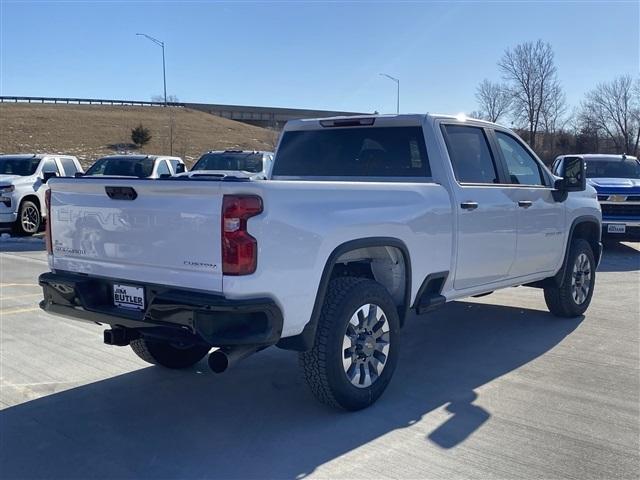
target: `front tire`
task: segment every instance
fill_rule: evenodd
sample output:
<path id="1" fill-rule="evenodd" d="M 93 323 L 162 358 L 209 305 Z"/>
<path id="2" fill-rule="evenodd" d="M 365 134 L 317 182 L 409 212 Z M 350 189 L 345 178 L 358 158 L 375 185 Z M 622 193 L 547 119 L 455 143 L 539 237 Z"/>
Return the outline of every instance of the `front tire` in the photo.
<path id="1" fill-rule="evenodd" d="M 198 345 L 184 346 L 173 345 L 169 343 L 152 341 L 142 338 L 131 340 L 130 345 L 135 354 L 146 362 L 172 369 L 181 369 L 189 367 L 197 363 L 209 352 L 210 348 L 207 346 Z"/>
<path id="2" fill-rule="evenodd" d="M 396 306 L 388 292 L 381 284 L 369 279 L 350 277 L 343 277 L 330 281 L 318 323 L 314 344 L 311 350 L 300 354 L 299 359 L 306 382 L 318 400 L 328 405 L 353 411 L 365 408 L 374 403 L 382 394 L 390 382 L 397 364 L 399 349 L 399 332 L 400 324 Z"/>
<path id="3" fill-rule="evenodd" d="M 18 212 L 18 218 L 17 218 L 13 228 L 13 233 L 18 236 L 29 236 L 38 232 L 42 224 L 42 218 L 41 213 L 37 205 L 33 202 L 25 199 L 20 205 Z"/>
<path id="4" fill-rule="evenodd" d="M 562 284 L 558 287 L 549 287 L 544 289 L 544 297 L 550 312 L 555 316 L 571 318 L 582 315 L 587 309 L 591 301 L 595 285 L 596 275 L 596 264 L 594 255 L 590 245 L 585 239 L 577 239 L 572 242 L 567 263 L 567 267 Z"/>

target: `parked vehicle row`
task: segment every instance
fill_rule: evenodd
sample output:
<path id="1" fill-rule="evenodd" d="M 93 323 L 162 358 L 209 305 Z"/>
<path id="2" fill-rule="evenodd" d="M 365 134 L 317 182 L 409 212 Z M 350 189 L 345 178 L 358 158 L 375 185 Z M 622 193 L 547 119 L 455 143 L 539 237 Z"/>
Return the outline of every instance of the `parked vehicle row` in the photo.
<path id="1" fill-rule="evenodd" d="M 553 175 L 516 133 L 493 123 L 434 115 L 373 116 L 291 121 L 285 127 L 266 183 L 234 175 L 186 174 L 155 182 L 123 177 L 51 179 L 48 200 L 52 214 L 46 233 L 50 271 L 38 278 L 45 297 L 40 305 L 47 313 L 107 325 L 103 340 L 109 345 L 128 346 L 146 362 L 172 368 L 189 367 L 208 355 L 209 366 L 217 373 L 259 350 L 272 346 L 299 351 L 301 366 L 310 389 L 321 402 L 350 410 L 362 409 L 378 399 L 391 380 L 400 355 L 399 332 L 411 312 L 426 313 L 453 300 L 487 294 L 502 288 L 523 285 L 542 289 L 548 309 L 559 318 L 582 315 L 591 303 L 601 251 L 601 214 L 595 189 L 586 183 L 584 159 L 578 155 L 564 158 Z M 220 167 L 206 154 L 202 165 Z"/>
<path id="2" fill-rule="evenodd" d="M 48 180 L 53 177 L 127 177 L 153 179 L 168 178 L 186 173 L 186 165 L 180 157 L 155 155 L 112 155 L 99 158 L 85 173 L 76 157 L 68 155 L 50 154 L 23 154 L 19 155 L 0 155 L 0 228 L 11 228 L 15 235 L 30 235 L 39 232 L 47 216 L 44 199 Z M 256 180 L 268 179 L 274 155 L 270 152 L 228 150 L 207 152 L 197 161 L 191 171 L 206 176 L 239 176 Z"/>

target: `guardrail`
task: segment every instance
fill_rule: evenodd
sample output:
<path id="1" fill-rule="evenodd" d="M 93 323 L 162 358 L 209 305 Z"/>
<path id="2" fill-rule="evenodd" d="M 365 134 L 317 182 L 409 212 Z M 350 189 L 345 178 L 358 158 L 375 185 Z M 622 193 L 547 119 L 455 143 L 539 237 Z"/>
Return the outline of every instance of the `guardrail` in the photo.
<path id="1" fill-rule="evenodd" d="M 37 103 L 70 104 L 105 105 L 148 106 L 165 106 L 163 102 L 129 100 L 107 99 L 66 98 L 54 97 L 35 97 L 13 96 L 0 96 L 0 103 Z M 184 103 L 176 102 L 167 102 L 167 105 L 171 106 L 184 107 Z"/>
<path id="2" fill-rule="evenodd" d="M 335 116 L 358 115 L 363 113 L 302 109 L 297 109 L 278 107 L 246 106 L 182 102 L 167 102 L 167 106 L 194 109 L 218 116 L 241 122 L 268 128 L 281 128 L 289 120 L 304 118 L 321 118 Z M 164 107 L 164 102 L 111 99 L 98 99 L 55 97 L 2 96 L 1 96 L 0 103 L 27 103 L 50 104 L 99 105 L 126 106 Z"/>

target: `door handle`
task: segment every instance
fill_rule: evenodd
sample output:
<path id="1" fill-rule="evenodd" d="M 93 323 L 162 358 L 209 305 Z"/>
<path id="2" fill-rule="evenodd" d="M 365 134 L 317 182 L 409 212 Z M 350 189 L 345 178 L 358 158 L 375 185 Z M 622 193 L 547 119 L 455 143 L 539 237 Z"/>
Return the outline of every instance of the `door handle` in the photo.
<path id="1" fill-rule="evenodd" d="M 467 201 L 466 202 L 462 202 L 460 205 L 461 208 L 467 210 L 473 210 L 478 208 L 478 204 L 477 202 Z"/>
<path id="2" fill-rule="evenodd" d="M 533 205 L 533 201 L 521 200 L 519 201 L 518 202 L 518 206 L 526 209 L 527 208 L 531 207 Z"/>

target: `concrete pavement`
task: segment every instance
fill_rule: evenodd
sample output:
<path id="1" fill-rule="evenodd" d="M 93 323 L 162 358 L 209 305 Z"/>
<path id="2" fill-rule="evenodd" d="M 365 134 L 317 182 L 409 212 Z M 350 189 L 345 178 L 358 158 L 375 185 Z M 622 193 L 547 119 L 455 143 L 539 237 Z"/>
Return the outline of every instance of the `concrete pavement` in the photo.
<path id="1" fill-rule="evenodd" d="M 47 269 L 42 242 L 0 242 L 0 478 L 26 478 L 362 478 L 638 478 L 640 470 L 640 255 L 637 244 L 618 244 L 608 247 L 598 275 L 594 300 L 584 319 L 557 319 L 547 313 L 541 291 L 523 287 L 502 291 L 473 301 L 455 302 L 429 315 L 411 319 L 403 332 L 402 357 L 393 383 L 375 406 L 357 413 L 336 412 L 316 403 L 299 376 L 295 353 L 272 348 L 251 357 L 220 377 L 208 371 L 205 361 L 190 370 L 176 372 L 146 365 L 128 349 L 102 345 L 102 327 L 51 317 L 36 308 L 41 295 L 36 276 Z"/>

